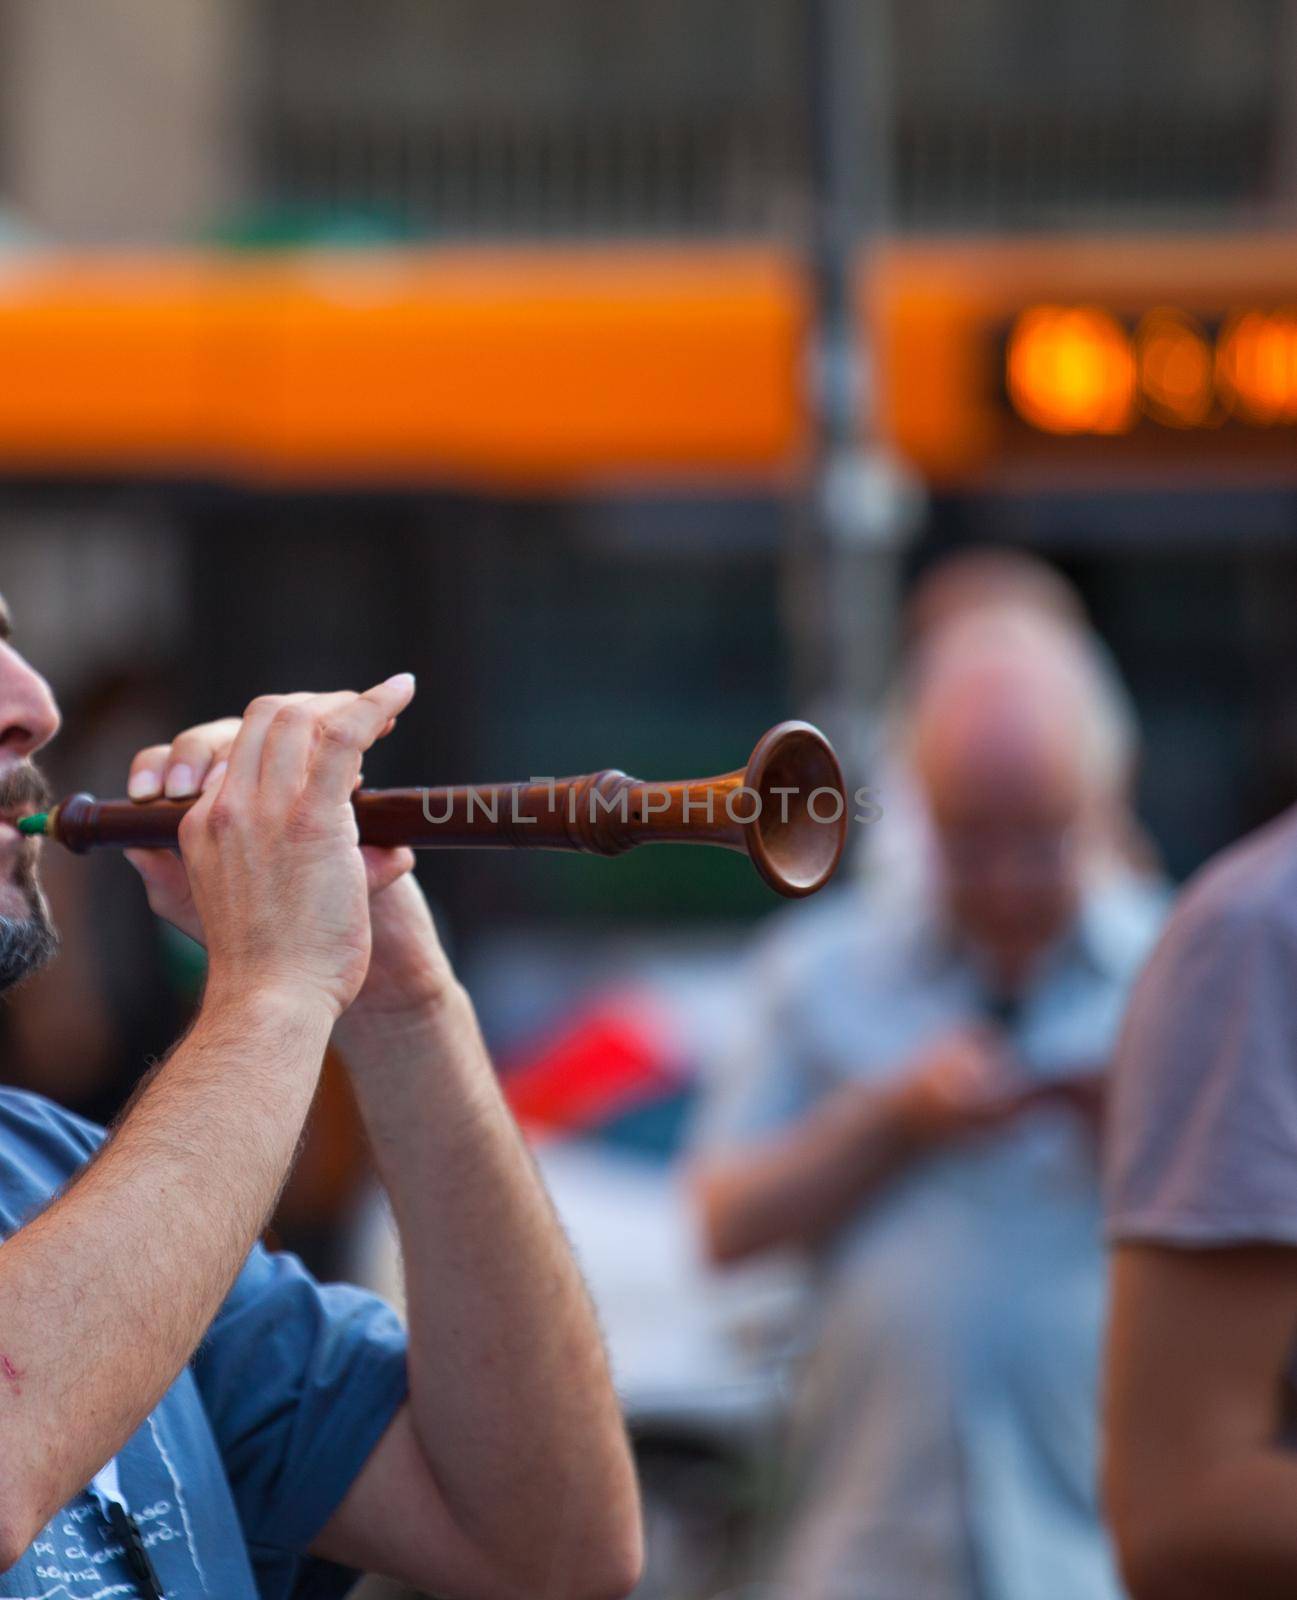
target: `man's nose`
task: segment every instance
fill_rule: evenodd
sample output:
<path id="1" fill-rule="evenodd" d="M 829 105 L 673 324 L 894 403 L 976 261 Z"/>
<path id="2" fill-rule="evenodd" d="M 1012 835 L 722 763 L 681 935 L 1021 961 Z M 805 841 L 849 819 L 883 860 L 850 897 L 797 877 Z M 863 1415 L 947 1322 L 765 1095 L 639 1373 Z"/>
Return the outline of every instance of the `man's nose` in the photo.
<path id="1" fill-rule="evenodd" d="M 53 694 L 46 680 L 9 646 L 0 646 L 0 760 L 30 757 L 57 734 L 61 719 Z"/>

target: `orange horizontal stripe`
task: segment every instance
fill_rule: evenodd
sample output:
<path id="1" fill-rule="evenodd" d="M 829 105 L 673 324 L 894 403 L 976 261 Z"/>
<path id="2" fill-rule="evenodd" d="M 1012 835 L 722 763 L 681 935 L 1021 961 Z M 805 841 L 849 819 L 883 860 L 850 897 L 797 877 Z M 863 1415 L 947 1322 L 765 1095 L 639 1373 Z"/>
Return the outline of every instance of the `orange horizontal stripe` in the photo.
<path id="1" fill-rule="evenodd" d="M 0 473 L 223 476 L 293 484 L 460 484 L 560 490 L 617 482 L 782 481 L 803 456 L 808 439 L 805 356 L 809 295 L 797 255 L 760 246 L 638 246 L 226 254 L 13 256 L 0 263 Z M 934 482 L 984 482 L 1023 465 L 1024 443 L 999 395 L 993 330 L 1033 303 L 1096 304 L 1119 314 L 1164 305 L 1194 313 L 1297 302 L 1297 253 L 1291 239 L 936 240 L 877 249 L 859 276 L 861 306 L 872 330 L 875 409 L 881 431 L 916 470 Z M 1030 458 L 1047 469 L 1116 458 L 1112 442 L 1064 458 L 1053 445 Z M 1131 439 L 1129 461 L 1146 447 Z M 1219 453 L 1243 448 L 1222 438 Z"/>
<path id="2" fill-rule="evenodd" d="M 802 437 L 801 358 L 806 307 L 796 266 L 773 252 L 748 248 L 320 253 L 240 257 L 96 255 L 17 259 L 0 269 L 0 470 L 211 473 L 301 481 L 492 481 L 549 487 L 603 478 L 672 475 L 769 475 L 794 459 Z"/>

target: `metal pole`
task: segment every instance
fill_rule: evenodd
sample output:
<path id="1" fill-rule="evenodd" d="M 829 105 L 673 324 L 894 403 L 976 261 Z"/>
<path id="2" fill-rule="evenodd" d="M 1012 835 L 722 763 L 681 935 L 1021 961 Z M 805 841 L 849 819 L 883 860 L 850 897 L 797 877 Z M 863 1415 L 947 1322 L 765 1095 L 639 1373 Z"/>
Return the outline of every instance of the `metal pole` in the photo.
<path id="1" fill-rule="evenodd" d="M 878 445 L 860 293 L 860 265 L 871 243 L 884 232 L 890 208 L 890 0 L 802 0 L 808 199 L 806 255 L 811 306 L 807 379 L 811 434 L 804 489 L 792 523 L 786 589 L 796 694 L 826 724 L 850 760 L 870 743 L 871 716 L 887 680 L 894 644 L 899 585 L 899 552 L 914 516 L 914 492 Z"/>

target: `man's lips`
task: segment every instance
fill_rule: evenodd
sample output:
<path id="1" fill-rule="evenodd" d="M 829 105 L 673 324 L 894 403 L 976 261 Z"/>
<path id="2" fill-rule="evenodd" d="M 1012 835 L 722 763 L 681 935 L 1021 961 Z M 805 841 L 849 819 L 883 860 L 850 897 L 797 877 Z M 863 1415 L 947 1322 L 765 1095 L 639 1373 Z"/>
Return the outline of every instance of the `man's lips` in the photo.
<path id="1" fill-rule="evenodd" d="M 27 837 L 18 830 L 17 824 L 20 818 L 34 814 L 36 808 L 29 806 L 9 812 L 0 813 L 0 847 L 7 847 L 16 842 L 24 842 Z"/>

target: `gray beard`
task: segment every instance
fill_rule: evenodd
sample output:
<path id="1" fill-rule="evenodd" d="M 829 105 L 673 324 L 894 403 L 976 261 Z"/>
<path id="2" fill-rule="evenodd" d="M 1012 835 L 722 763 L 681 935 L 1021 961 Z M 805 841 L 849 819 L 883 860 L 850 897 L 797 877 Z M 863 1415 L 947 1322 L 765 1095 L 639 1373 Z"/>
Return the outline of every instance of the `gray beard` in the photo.
<path id="1" fill-rule="evenodd" d="M 50 962 L 57 952 L 59 942 L 44 896 L 33 883 L 28 888 L 30 913 L 24 917 L 0 916 L 0 992 L 10 990 Z"/>
<path id="2" fill-rule="evenodd" d="M 0 992 L 9 990 L 48 963 L 58 951 L 58 938 L 38 876 L 38 842 L 28 838 L 19 848 L 14 869 L 14 885 L 24 900 L 27 914 L 19 916 L 0 915 Z M 38 808 L 48 803 L 48 788 L 38 768 L 26 761 L 6 773 L 0 781 L 0 812 L 8 814 L 21 808 Z"/>

